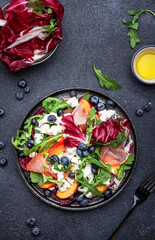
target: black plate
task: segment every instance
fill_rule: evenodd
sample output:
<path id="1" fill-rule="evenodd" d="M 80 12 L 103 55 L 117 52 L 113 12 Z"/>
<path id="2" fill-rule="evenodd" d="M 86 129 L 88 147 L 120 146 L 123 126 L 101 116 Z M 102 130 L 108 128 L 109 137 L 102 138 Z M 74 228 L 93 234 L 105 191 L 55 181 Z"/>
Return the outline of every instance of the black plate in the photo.
<path id="1" fill-rule="evenodd" d="M 28 175 L 29 177 L 29 172 L 26 171 L 21 168 L 18 157 L 18 150 L 16 151 L 18 168 L 27 186 L 33 193 L 35 195 L 40 199 L 50 205 L 57 208 L 65 210 L 78 211 L 88 210 L 96 208 L 101 206 L 111 201 L 112 200 L 121 192 L 128 182 L 130 178 L 133 173 L 136 163 L 137 159 L 137 139 L 134 127 L 129 117 L 121 106 L 117 103 L 116 102 L 116 107 L 115 109 L 119 116 L 122 117 L 128 118 L 129 121 L 131 126 L 131 130 L 132 138 L 134 142 L 134 146 L 132 150 L 132 151 L 135 155 L 135 160 L 131 168 L 126 174 L 119 187 L 113 194 L 111 198 L 107 200 L 101 197 L 96 197 L 91 201 L 87 207 L 79 207 L 78 203 L 74 203 L 70 206 L 61 206 L 59 200 L 54 199 L 52 196 L 48 198 L 44 196 L 43 191 L 39 187 L 34 184 L 30 184 L 27 179 Z M 24 118 L 19 128 L 21 130 L 23 129 L 24 123 L 27 118 L 33 115 L 34 111 L 41 107 L 41 104 L 44 99 L 50 96 L 62 99 L 64 98 L 64 99 L 69 97 L 69 91 L 73 89 L 68 89 L 66 90 L 61 90 L 50 94 L 45 97 L 38 102 L 29 112 Z M 85 92 L 89 91 L 91 93 L 90 94 L 99 96 L 101 100 L 111 99 L 111 98 L 105 95 L 95 91 L 87 89 L 83 89 L 77 88 L 78 96 L 78 97 L 82 96 Z"/>

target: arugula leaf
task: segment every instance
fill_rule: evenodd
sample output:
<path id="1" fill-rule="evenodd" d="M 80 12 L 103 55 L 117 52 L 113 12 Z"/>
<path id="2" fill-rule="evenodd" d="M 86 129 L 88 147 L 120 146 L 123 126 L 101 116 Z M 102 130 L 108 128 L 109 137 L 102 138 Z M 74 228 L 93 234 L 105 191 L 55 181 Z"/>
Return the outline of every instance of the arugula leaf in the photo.
<path id="1" fill-rule="evenodd" d="M 94 164 L 104 169 L 104 171 L 105 171 L 110 174 L 111 170 L 111 169 L 110 165 L 109 165 L 102 163 L 102 161 L 96 159 L 91 157 L 87 157 L 87 161 L 89 161 L 89 162 Z"/>
<path id="2" fill-rule="evenodd" d="M 102 169 L 98 169 L 98 171 L 97 176 L 96 174 L 94 178 L 95 186 L 100 185 L 101 185 L 105 182 L 109 180 L 111 178 L 111 174 L 107 172 Z"/>
<path id="3" fill-rule="evenodd" d="M 54 166 L 54 169 L 60 172 L 65 172 L 65 173 L 70 170 L 71 170 L 71 161 L 69 165 L 70 166 L 63 166 L 60 168 L 58 167 L 59 163 L 57 162 L 55 162 L 53 166 Z"/>
<path id="4" fill-rule="evenodd" d="M 52 32 L 53 33 L 58 27 L 56 26 L 58 22 L 57 21 L 56 19 L 51 19 L 50 24 L 50 25 L 44 27 L 42 27 L 48 31 L 44 34 L 47 36 L 48 38 Z"/>
<path id="5" fill-rule="evenodd" d="M 50 97 L 46 98 L 42 103 L 42 104 L 45 109 L 45 113 L 55 112 L 56 113 L 58 109 L 71 108 L 71 106 L 64 101 L 62 101 L 56 98 Z"/>
<path id="6" fill-rule="evenodd" d="M 129 136 L 127 135 L 125 135 L 125 131 L 122 129 L 120 133 L 117 135 L 116 139 L 107 143 L 105 143 L 95 142 L 95 144 L 100 146 L 104 145 L 105 146 L 112 146 L 113 148 L 117 148 L 118 146 L 119 145 L 125 141 L 125 140 L 129 138 Z"/>
<path id="7" fill-rule="evenodd" d="M 40 152 L 41 152 L 46 149 L 47 149 L 47 146 L 48 142 L 53 141 L 51 140 L 56 140 L 54 141 L 53 142 L 53 146 L 61 135 L 62 137 L 62 134 L 58 134 L 56 135 L 43 140 L 42 142 L 37 144 L 30 149 L 29 149 L 25 147 L 23 151 L 24 151 L 24 153 L 26 156 L 31 154 L 33 152 L 37 152 L 38 148 L 40 147 L 39 153 Z"/>
<path id="8" fill-rule="evenodd" d="M 33 7 L 33 10 L 32 11 L 39 15 L 42 15 L 44 13 L 50 13 L 48 14 L 52 13 L 52 9 L 47 7 L 41 2 L 39 1 L 41 0 L 35 0 L 34 2 L 28 3 L 29 8 L 30 7 Z"/>
<path id="9" fill-rule="evenodd" d="M 90 191 L 91 191 L 93 196 L 95 197 L 96 196 L 102 196 L 102 192 L 101 192 L 96 188 L 94 188 L 96 187 L 92 185 L 94 184 L 90 184 L 89 181 L 89 180 L 82 178 L 84 179 L 79 179 L 78 175 L 76 178 L 76 180 L 79 184 L 80 183 L 82 188 L 86 187 L 88 189 L 86 193 Z"/>
<path id="10" fill-rule="evenodd" d="M 85 100 L 89 101 L 90 95 L 89 91 L 88 93 L 87 91 L 83 96 L 82 98 L 87 99 Z"/>
<path id="11" fill-rule="evenodd" d="M 135 158 L 134 154 L 130 154 L 128 157 L 128 158 L 125 163 L 123 163 L 119 169 L 117 171 L 117 177 L 118 179 L 126 177 L 125 176 L 123 173 L 123 171 L 128 170 L 132 167 L 128 165 L 132 165 L 132 164 L 134 161 L 134 156 Z"/>
<path id="12" fill-rule="evenodd" d="M 99 80 L 99 82 L 102 88 L 103 87 L 104 87 L 108 89 L 108 90 L 113 89 L 111 90 L 116 90 L 121 88 L 121 85 L 118 83 L 117 83 L 115 79 L 112 79 L 102 73 L 101 70 L 97 69 L 96 68 L 94 63 L 94 70 L 96 74 L 96 76 Z"/>
<path id="13" fill-rule="evenodd" d="M 137 45 L 136 44 L 140 42 L 140 40 L 137 33 L 138 27 L 138 22 L 136 22 L 139 18 L 140 15 L 144 13 L 148 13 L 148 12 L 152 14 L 154 17 L 155 15 L 155 13 L 150 10 L 141 10 L 140 12 L 132 11 L 134 10 L 129 10 L 128 13 L 130 16 L 134 16 L 132 20 L 131 21 L 127 21 L 123 20 L 122 23 L 129 26 L 127 27 L 130 29 L 127 35 L 128 36 L 130 37 L 130 44 L 131 48 L 133 48 Z"/>
<path id="14" fill-rule="evenodd" d="M 30 176 L 32 183 L 37 183 L 38 185 L 42 185 L 48 181 L 52 183 L 60 184 L 62 185 L 65 184 L 61 181 L 53 180 L 53 177 L 51 176 L 47 176 L 44 174 L 42 174 L 34 172 L 30 172 Z"/>

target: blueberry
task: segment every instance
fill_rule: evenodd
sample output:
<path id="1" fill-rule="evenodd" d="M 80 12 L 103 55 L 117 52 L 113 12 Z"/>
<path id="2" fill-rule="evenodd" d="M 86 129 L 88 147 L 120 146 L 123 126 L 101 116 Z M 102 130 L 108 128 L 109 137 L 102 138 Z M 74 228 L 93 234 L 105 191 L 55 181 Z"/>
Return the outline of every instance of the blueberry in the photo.
<path id="1" fill-rule="evenodd" d="M 144 111 L 149 112 L 151 109 L 151 103 L 147 104 L 144 106 Z"/>
<path id="2" fill-rule="evenodd" d="M 91 167 L 91 172 L 96 175 L 98 173 L 98 169 L 93 167 Z"/>
<path id="3" fill-rule="evenodd" d="M 5 145 L 3 141 L 0 141 L 0 149 L 2 149 L 6 146 Z"/>
<path id="4" fill-rule="evenodd" d="M 55 164 L 53 163 L 57 162 L 59 163 L 59 157 L 56 155 L 52 155 L 51 154 L 50 159 L 51 164 Z"/>
<path id="5" fill-rule="evenodd" d="M 69 93 L 70 97 L 73 98 L 71 97 L 76 97 L 77 95 L 77 91 L 75 90 L 71 90 Z"/>
<path id="6" fill-rule="evenodd" d="M 32 217 L 28 218 L 26 222 L 29 227 L 32 227 L 36 225 L 36 219 Z"/>
<path id="7" fill-rule="evenodd" d="M 83 153 L 82 150 L 81 150 L 77 148 L 76 152 L 79 157 L 82 157 Z"/>
<path id="8" fill-rule="evenodd" d="M 66 157 L 62 157 L 61 160 L 61 164 L 64 166 L 69 166 L 70 162 L 68 158 Z"/>
<path id="9" fill-rule="evenodd" d="M 91 166 L 92 164 L 92 168 L 97 169 L 99 168 L 99 166 L 95 164 L 92 163 Z"/>
<path id="10" fill-rule="evenodd" d="M 44 190 L 44 193 L 45 197 L 50 197 L 51 193 L 52 192 L 48 189 Z"/>
<path id="11" fill-rule="evenodd" d="M 80 201 L 84 200 L 84 196 L 81 194 L 79 194 L 76 198 L 77 203 L 78 202 L 82 202 Z"/>
<path id="12" fill-rule="evenodd" d="M 17 101 L 18 100 L 22 100 L 24 97 L 24 93 L 20 91 L 19 90 L 16 94 Z"/>
<path id="13" fill-rule="evenodd" d="M 22 88 L 25 88 L 27 86 L 27 82 L 23 79 L 22 79 L 18 81 L 18 86 Z"/>
<path id="14" fill-rule="evenodd" d="M 89 98 L 90 103 L 94 106 L 98 106 L 97 105 L 99 102 L 99 97 L 94 95 Z"/>
<path id="15" fill-rule="evenodd" d="M 24 89 L 25 94 L 26 93 L 29 93 L 30 91 L 30 87 L 28 86 L 27 85 Z"/>
<path id="16" fill-rule="evenodd" d="M 88 147 L 88 152 L 91 154 L 95 152 L 96 148 L 94 145 L 92 145 Z"/>
<path id="17" fill-rule="evenodd" d="M 38 120 L 37 122 L 36 118 L 33 118 L 31 121 L 32 125 L 34 126 L 38 126 Z"/>
<path id="18" fill-rule="evenodd" d="M 57 111 L 57 115 L 60 116 L 63 114 L 63 109 L 58 109 Z"/>
<path id="19" fill-rule="evenodd" d="M 98 103 L 96 109 L 97 107 L 97 111 L 101 111 L 105 109 L 106 106 L 105 105 L 103 102 L 100 102 Z"/>
<path id="20" fill-rule="evenodd" d="M 35 140 L 31 139 L 27 141 L 27 144 L 28 148 L 32 148 L 34 145 L 34 141 Z"/>
<path id="21" fill-rule="evenodd" d="M 24 158 L 25 156 L 24 152 L 22 151 L 20 151 L 19 154 L 19 158 Z"/>
<path id="22" fill-rule="evenodd" d="M 75 173 L 74 172 L 70 172 L 72 173 L 69 173 L 68 177 L 72 179 L 76 178 L 75 177 Z"/>
<path id="23" fill-rule="evenodd" d="M 86 150 L 85 149 L 82 153 L 83 158 L 84 157 L 87 157 L 89 154 L 90 153 Z"/>
<path id="24" fill-rule="evenodd" d="M 47 119 L 49 123 L 53 123 L 56 122 L 57 118 L 53 115 L 49 115 Z"/>
<path id="25" fill-rule="evenodd" d="M 79 201 L 79 205 L 85 207 L 89 204 L 89 203 L 88 199 L 83 199 L 80 203 Z"/>
<path id="26" fill-rule="evenodd" d="M 0 167 L 5 167 L 8 163 L 7 159 L 3 158 L 0 158 Z"/>
<path id="27" fill-rule="evenodd" d="M 105 199 L 107 199 L 111 197 L 112 195 L 112 190 L 111 189 L 107 189 L 104 193 L 104 194 Z"/>
<path id="28" fill-rule="evenodd" d="M 3 116 L 5 112 L 4 113 L 4 109 L 0 108 L 0 117 L 2 117 Z"/>
<path id="29" fill-rule="evenodd" d="M 35 236 L 41 235 L 40 234 L 40 229 L 38 227 L 34 227 L 32 230 L 32 234 Z"/>
<path id="30" fill-rule="evenodd" d="M 114 101 L 110 99 L 109 99 L 107 100 L 106 101 L 106 107 L 107 109 L 111 108 L 115 108 L 116 105 Z"/>
<path id="31" fill-rule="evenodd" d="M 136 115 L 138 116 L 142 116 L 144 112 L 143 110 L 139 108 L 138 110 L 137 108 Z"/>
<path id="32" fill-rule="evenodd" d="M 78 145 L 78 149 L 83 150 L 87 150 L 87 145 L 83 143 L 81 143 Z"/>

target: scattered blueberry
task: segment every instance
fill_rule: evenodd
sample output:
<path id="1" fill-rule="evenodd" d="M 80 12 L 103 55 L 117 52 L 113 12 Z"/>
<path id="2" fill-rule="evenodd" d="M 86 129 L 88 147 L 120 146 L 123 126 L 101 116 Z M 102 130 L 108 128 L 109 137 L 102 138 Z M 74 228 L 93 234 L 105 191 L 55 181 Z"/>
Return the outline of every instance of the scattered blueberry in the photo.
<path id="1" fill-rule="evenodd" d="M 72 179 L 76 178 L 75 177 L 75 173 L 74 172 L 70 172 L 72 173 L 69 173 L 68 177 Z"/>
<path id="2" fill-rule="evenodd" d="M 5 167 L 8 163 L 7 159 L 3 158 L 0 158 L 0 167 Z"/>
<path id="3" fill-rule="evenodd" d="M 27 86 L 27 82 L 23 79 L 22 79 L 18 81 L 18 86 L 22 88 L 25 88 Z"/>
<path id="4" fill-rule="evenodd" d="M 109 98 L 106 102 L 106 107 L 107 109 L 111 108 L 115 108 L 116 105 L 114 101 L 110 99 Z"/>
<path id="5" fill-rule="evenodd" d="M 16 94 L 17 101 L 18 100 L 22 100 L 24 97 L 24 93 L 20 91 L 19 90 Z"/>
<path id="6" fill-rule="evenodd" d="M 98 103 L 96 109 L 97 107 L 97 111 L 101 111 L 105 109 L 106 106 L 105 105 L 103 102 L 100 102 Z"/>
<path id="7" fill-rule="evenodd" d="M 4 113 L 4 109 L 0 108 L 0 117 L 2 117 L 3 116 L 5 112 Z"/>
<path id="8" fill-rule="evenodd" d="M 51 124 L 55 122 L 56 122 L 57 118 L 53 115 L 49 115 L 47 119 L 50 124 L 51 122 Z"/>
<path id="9" fill-rule="evenodd" d="M 29 93 L 30 91 L 30 87 L 28 86 L 27 85 L 24 89 L 25 94 L 26 93 Z"/>
<path id="10" fill-rule="evenodd" d="M 0 141 L 0 149 L 2 149 L 6 146 L 5 145 L 3 141 Z"/>
<path id="11" fill-rule="evenodd" d="M 51 154 L 50 159 L 51 164 L 55 164 L 53 163 L 57 162 L 59 163 L 59 157 L 56 155 L 52 155 Z"/>
<path id="12" fill-rule="evenodd" d="M 35 236 L 41 235 L 40 234 L 40 229 L 38 227 L 34 227 L 32 230 L 32 234 Z"/>
<path id="13" fill-rule="evenodd" d="M 57 111 L 57 115 L 60 116 L 63 114 L 63 109 L 58 109 Z"/>
<path id="14" fill-rule="evenodd" d="M 36 118 L 33 118 L 31 121 L 32 125 L 34 126 L 38 126 L 38 120 L 37 122 Z"/>
<path id="15" fill-rule="evenodd" d="M 32 227 L 36 225 L 36 219 L 32 217 L 28 218 L 26 222 L 29 227 Z"/>
<path id="16" fill-rule="evenodd" d="M 81 194 L 79 194 L 76 198 L 77 203 L 78 202 L 82 202 L 80 201 L 84 200 L 84 196 Z"/>
<path id="17" fill-rule="evenodd" d="M 89 154 L 90 153 L 86 150 L 85 149 L 82 153 L 83 158 L 84 157 L 87 157 Z"/>
<path id="18" fill-rule="evenodd" d="M 112 190 L 111 189 L 107 189 L 104 193 L 104 194 L 105 199 L 107 199 L 111 197 L 112 195 Z"/>
<path id="19" fill-rule="evenodd" d="M 70 162 L 68 158 L 66 157 L 62 157 L 61 160 L 61 164 L 64 166 L 69 166 Z"/>
<path id="20" fill-rule="evenodd" d="M 83 143 L 81 143 L 78 145 L 78 149 L 83 150 L 87 150 L 87 145 Z"/>
<path id="21" fill-rule="evenodd" d="M 83 153 L 82 150 L 81 150 L 77 148 L 76 152 L 79 157 L 82 157 Z"/>
<path id="22" fill-rule="evenodd" d="M 150 104 L 146 104 L 144 107 L 144 111 L 149 112 L 151 109 L 151 104 L 149 103 Z"/>
<path id="23" fill-rule="evenodd" d="M 138 110 L 137 108 L 136 115 L 138 116 L 142 116 L 144 112 L 140 107 Z"/>
<path id="24" fill-rule="evenodd" d="M 77 95 L 77 91 L 75 90 L 71 90 L 69 93 L 70 97 L 73 98 L 71 97 L 76 97 Z"/>
<path id="25" fill-rule="evenodd" d="M 89 203 L 88 199 L 83 199 L 80 203 L 79 201 L 79 205 L 85 207 L 89 204 Z"/>
<path id="26" fill-rule="evenodd" d="M 47 190 L 44 190 L 44 193 L 45 197 L 49 197 L 51 195 L 51 191 L 49 189 L 45 189 Z"/>
<path id="27" fill-rule="evenodd" d="M 89 99 L 90 103 L 94 106 L 98 106 L 97 105 L 99 102 L 99 97 L 94 95 L 92 97 L 91 95 Z"/>
<path id="28" fill-rule="evenodd" d="M 19 158 L 24 158 L 25 156 L 24 152 L 22 151 L 20 151 L 19 154 Z"/>
<path id="29" fill-rule="evenodd" d="M 35 140 L 31 139 L 27 141 L 27 144 L 28 148 L 32 148 L 34 145 L 34 141 Z"/>
<path id="30" fill-rule="evenodd" d="M 96 148 L 94 145 L 92 145 L 88 147 L 88 152 L 91 154 L 95 152 Z"/>

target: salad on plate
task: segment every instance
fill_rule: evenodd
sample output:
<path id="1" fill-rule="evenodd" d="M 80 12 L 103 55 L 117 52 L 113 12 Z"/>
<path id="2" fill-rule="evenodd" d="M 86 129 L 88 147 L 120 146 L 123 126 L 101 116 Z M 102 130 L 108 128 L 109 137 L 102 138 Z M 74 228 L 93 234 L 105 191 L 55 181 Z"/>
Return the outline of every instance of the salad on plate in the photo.
<path id="1" fill-rule="evenodd" d="M 33 116 L 26 119 L 22 130 L 18 130 L 16 138 L 12 138 L 12 143 L 18 150 L 19 163 L 22 168 L 27 174 L 29 183 L 35 186 L 49 199 L 55 199 L 60 200 L 60 205 L 70 205 L 76 201 L 81 207 L 86 206 L 92 202 L 95 197 L 106 199 L 110 198 L 120 186 L 122 179 L 126 176 L 126 171 L 130 169 L 134 159 L 134 155 L 132 151 L 134 144 L 131 132 L 131 127 L 127 118 L 120 118 L 115 108 L 115 101 L 108 99 L 105 101 L 99 99 L 98 95 L 92 95 L 88 92 L 78 98 L 77 90 L 71 90 L 67 99 L 60 99 L 53 97 L 49 97 L 42 101 L 42 107 L 35 111 Z"/>

